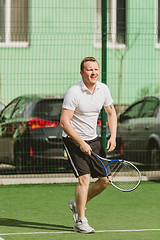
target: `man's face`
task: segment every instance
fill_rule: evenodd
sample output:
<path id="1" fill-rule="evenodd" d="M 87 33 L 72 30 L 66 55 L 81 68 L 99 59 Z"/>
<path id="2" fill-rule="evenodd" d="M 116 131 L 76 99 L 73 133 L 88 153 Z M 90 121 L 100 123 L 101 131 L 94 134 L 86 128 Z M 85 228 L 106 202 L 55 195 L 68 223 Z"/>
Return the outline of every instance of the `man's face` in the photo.
<path id="1" fill-rule="evenodd" d="M 97 62 L 88 62 L 90 61 L 84 63 L 84 67 L 83 71 L 80 72 L 81 75 L 83 80 L 86 85 L 90 84 L 92 85 L 96 84 L 97 80 L 98 82 L 99 74 L 99 66 Z"/>

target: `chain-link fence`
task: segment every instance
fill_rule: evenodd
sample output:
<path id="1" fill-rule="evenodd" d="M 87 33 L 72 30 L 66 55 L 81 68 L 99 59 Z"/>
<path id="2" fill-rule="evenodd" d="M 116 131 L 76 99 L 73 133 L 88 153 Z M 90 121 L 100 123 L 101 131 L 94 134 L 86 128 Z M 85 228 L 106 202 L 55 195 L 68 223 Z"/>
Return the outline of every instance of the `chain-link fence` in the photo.
<path id="1" fill-rule="evenodd" d="M 0 120 L 0 169 L 2 178 L 9 178 L 12 173 L 15 178 L 27 173 L 35 177 L 39 173 L 57 174 L 56 177 L 68 176 L 72 173 L 62 142 L 62 132 L 59 122 L 63 97 L 68 88 L 80 81 L 80 61 L 87 56 L 94 56 L 98 61 L 102 70 L 102 33 L 101 29 L 102 21 L 102 4 L 100 0 L 4 0 L 0 4 L 0 108 L 7 106 L 1 113 Z M 118 115 L 117 145 L 116 150 L 109 155 L 110 158 L 124 158 L 133 162 L 146 174 L 157 178 L 159 176 L 160 164 L 160 86 L 159 78 L 160 74 L 160 30 L 159 26 L 160 0 L 107 0 L 107 6 L 106 12 L 107 18 L 107 84 L 110 89 Z M 101 137 L 101 117 L 97 123 L 97 134 Z M 106 138 L 110 137 L 108 130 Z M 103 77 L 100 73 L 100 82 Z"/>

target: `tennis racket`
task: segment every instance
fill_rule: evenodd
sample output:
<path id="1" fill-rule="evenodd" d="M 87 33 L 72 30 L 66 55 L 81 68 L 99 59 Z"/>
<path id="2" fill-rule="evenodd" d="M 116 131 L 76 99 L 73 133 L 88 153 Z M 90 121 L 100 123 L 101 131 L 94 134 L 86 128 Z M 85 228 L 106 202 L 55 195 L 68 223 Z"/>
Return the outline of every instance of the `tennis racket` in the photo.
<path id="1" fill-rule="evenodd" d="M 124 192 L 129 192 L 135 190 L 139 185 L 141 180 L 141 176 L 140 172 L 136 166 L 130 162 L 129 162 L 125 160 L 112 160 L 104 158 L 101 157 L 92 151 L 91 154 L 99 161 L 100 161 L 104 168 L 105 169 L 106 175 L 110 183 L 116 188 Z"/>

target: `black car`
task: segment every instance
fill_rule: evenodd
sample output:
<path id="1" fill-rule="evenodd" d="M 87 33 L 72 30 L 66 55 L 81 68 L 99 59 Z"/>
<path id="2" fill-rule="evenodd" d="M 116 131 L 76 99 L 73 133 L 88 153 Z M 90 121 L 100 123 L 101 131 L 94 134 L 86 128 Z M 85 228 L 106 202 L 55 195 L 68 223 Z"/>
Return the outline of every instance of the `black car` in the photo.
<path id="1" fill-rule="evenodd" d="M 146 96 L 142 98 L 135 102 L 126 109 L 118 118 L 119 122 L 119 131 L 122 141 L 124 154 L 124 158 L 131 161 L 136 162 L 141 165 L 145 169 L 160 169 L 160 95 L 154 95 L 152 96 Z"/>
<path id="2" fill-rule="evenodd" d="M 21 96 L 15 99 L 5 107 L 1 113 L 0 118 L 0 163 L 10 164 L 16 166 L 17 169 L 21 170 L 26 168 L 28 170 L 30 166 L 32 170 L 38 166 L 43 167 L 50 169 L 52 167 L 54 171 L 68 171 L 70 167 L 69 167 L 67 159 L 64 156 L 62 140 L 61 133 L 61 128 L 59 122 L 63 98 L 45 97 L 41 96 L 30 95 L 26 96 Z"/>
<path id="3" fill-rule="evenodd" d="M 71 172 L 70 166 L 68 162 L 66 154 L 64 151 L 62 139 L 62 130 L 59 123 L 63 99 L 63 97 L 43 96 L 31 95 L 19 96 L 6 106 L 1 113 L 0 118 L 0 163 L 9 164 L 15 166 L 18 171 L 24 171 L 41 169 L 54 172 Z M 121 154 L 119 151 L 120 147 L 119 142 L 117 149 L 108 156 L 112 157 L 116 157 Z M 97 129 L 98 134 L 100 135 L 100 130 L 101 128 L 99 119 Z M 109 136 L 109 131 L 107 134 L 107 139 Z"/>

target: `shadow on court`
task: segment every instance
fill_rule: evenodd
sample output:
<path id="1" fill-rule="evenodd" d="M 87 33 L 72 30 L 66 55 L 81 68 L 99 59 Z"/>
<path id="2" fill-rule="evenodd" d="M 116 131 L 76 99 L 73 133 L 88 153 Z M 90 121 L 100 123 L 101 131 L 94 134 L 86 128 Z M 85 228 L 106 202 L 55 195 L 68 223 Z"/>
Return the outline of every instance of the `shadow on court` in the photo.
<path id="1" fill-rule="evenodd" d="M 74 228 L 66 226 L 62 225 L 53 224 L 41 223 L 35 222 L 25 221 L 14 219 L 4 218 L 0 218 L 0 226 L 14 227 L 27 228 L 37 229 L 44 230 L 53 230 L 66 231 L 70 231 Z"/>

